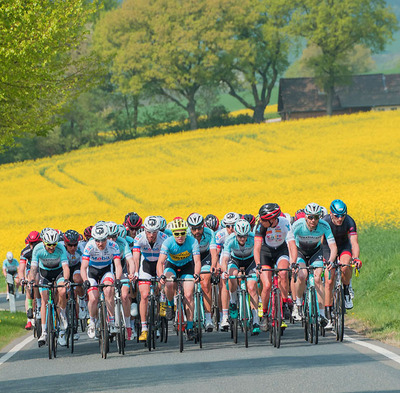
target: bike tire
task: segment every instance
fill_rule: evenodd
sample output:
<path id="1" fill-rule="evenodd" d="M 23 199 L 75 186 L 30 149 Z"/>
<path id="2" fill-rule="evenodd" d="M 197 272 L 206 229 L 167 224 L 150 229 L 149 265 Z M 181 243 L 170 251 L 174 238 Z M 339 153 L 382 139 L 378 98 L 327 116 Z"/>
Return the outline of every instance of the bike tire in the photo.
<path id="1" fill-rule="evenodd" d="M 75 352 L 74 351 L 74 336 L 76 317 L 76 305 L 74 301 L 73 301 L 71 305 L 72 310 L 71 311 L 71 322 L 70 326 L 71 326 L 70 334 L 71 338 L 70 337 L 71 343 L 71 353 Z"/>
<path id="2" fill-rule="evenodd" d="M 311 302 L 312 310 L 311 308 L 312 313 L 313 323 L 312 327 L 314 339 L 314 344 L 318 344 L 319 327 L 318 316 L 318 308 L 317 301 L 316 292 L 314 289 L 311 294 Z"/>
<path id="3" fill-rule="evenodd" d="M 276 328 L 275 347 L 278 348 L 280 347 L 281 337 L 282 329 L 281 331 L 282 319 L 281 298 L 280 289 L 276 290 L 275 300 L 276 320 Z"/>
<path id="4" fill-rule="evenodd" d="M 148 326 L 148 333 L 146 343 L 149 351 L 151 351 L 153 346 L 152 339 L 153 341 L 154 323 L 154 312 L 155 304 L 154 299 L 152 296 L 149 303 L 148 318 L 147 317 Z"/>
<path id="5" fill-rule="evenodd" d="M 202 306 L 201 295 L 198 291 L 196 294 L 196 303 L 197 323 L 197 337 L 200 349 L 201 347 L 202 349 L 202 314 L 201 310 Z"/>
<path id="6" fill-rule="evenodd" d="M 123 324 L 122 320 L 123 316 L 121 312 L 121 303 L 120 299 L 117 298 L 115 302 L 115 323 L 117 327 L 118 325 L 118 331 L 116 335 L 116 340 L 118 352 L 119 354 L 123 354 L 123 335 L 122 337 L 123 331 Z"/>
<path id="7" fill-rule="evenodd" d="M 304 328 L 304 335 L 305 341 L 308 341 L 309 339 L 309 318 L 308 291 L 306 295 L 304 298 L 303 316 L 302 319 L 302 325 Z"/>
<path id="8" fill-rule="evenodd" d="M 107 322 L 107 312 L 105 302 L 101 302 L 101 330 L 100 334 L 101 338 L 101 350 L 102 356 L 105 360 L 107 357 L 107 355 L 109 347 L 109 338 Z"/>
<path id="9" fill-rule="evenodd" d="M 232 321 L 232 330 L 234 343 L 237 344 L 238 342 L 238 318 L 233 318 Z"/>
<path id="10" fill-rule="evenodd" d="M 216 285 L 212 285 L 212 319 L 214 326 L 217 332 L 219 330 L 219 326 L 220 320 L 219 315 L 218 290 Z"/>
<path id="11" fill-rule="evenodd" d="M 167 343 L 168 339 L 168 321 L 165 317 L 161 317 L 161 342 Z"/>
<path id="12" fill-rule="evenodd" d="M 344 293 L 343 288 L 344 287 L 340 286 L 337 291 L 338 291 L 337 308 L 337 340 L 341 342 L 343 341 L 344 335 L 344 316 L 345 312 L 344 299 Z"/>
<path id="13" fill-rule="evenodd" d="M 58 336 L 59 336 L 60 326 L 59 318 L 56 311 L 55 307 L 54 305 L 53 314 L 53 330 L 52 337 L 53 343 L 52 347 L 53 351 L 53 357 L 56 358 L 57 354 Z"/>
<path id="14" fill-rule="evenodd" d="M 52 345 L 53 345 L 52 335 L 53 333 L 53 309 L 49 301 L 47 304 L 47 331 L 48 351 L 48 355 L 49 359 L 52 359 L 53 353 Z"/>
<path id="15" fill-rule="evenodd" d="M 247 302 L 247 292 L 243 290 L 241 294 L 241 302 L 240 309 L 242 313 L 242 318 L 241 318 L 244 331 L 245 339 L 245 347 L 248 348 L 248 337 L 249 329 L 250 315 L 248 315 Z"/>
<path id="16" fill-rule="evenodd" d="M 180 352 L 183 352 L 184 347 L 183 340 L 183 313 L 182 296 L 180 293 L 178 296 L 177 306 L 178 320 L 178 330 L 179 344 L 179 348 Z"/>

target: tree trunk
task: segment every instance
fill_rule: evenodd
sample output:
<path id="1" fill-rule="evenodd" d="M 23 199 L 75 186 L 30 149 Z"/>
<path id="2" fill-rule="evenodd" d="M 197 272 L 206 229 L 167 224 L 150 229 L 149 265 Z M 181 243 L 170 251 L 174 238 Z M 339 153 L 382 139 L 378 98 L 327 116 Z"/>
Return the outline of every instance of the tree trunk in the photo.
<path id="1" fill-rule="evenodd" d="M 138 122 L 138 113 L 139 101 L 139 97 L 136 95 L 134 95 L 133 98 L 133 128 L 135 136 L 137 132 Z"/>
<path id="2" fill-rule="evenodd" d="M 260 102 L 255 106 L 253 114 L 253 119 L 255 123 L 262 123 L 264 120 L 264 114 L 266 106 L 265 104 Z"/>
<path id="3" fill-rule="evenodd" d="M 191 130 L 196 130 L 197 128 L 197 120 L 195 108 L 196 102 L 193 94 L 188 97 L 188 103 L 186 108 L 188 113 L 190 122 L 190 126 Z"/>
<path id="4" fill-rule="evenodd" d="M 328 116 L 332 116 L 333 112 L 333 108 L 334 92 L 334 86 L 335 85 L 331 84 L 327 87 L 326 91 L 327 95 L 327 110 L 326 108 L 327 114 Z"/>

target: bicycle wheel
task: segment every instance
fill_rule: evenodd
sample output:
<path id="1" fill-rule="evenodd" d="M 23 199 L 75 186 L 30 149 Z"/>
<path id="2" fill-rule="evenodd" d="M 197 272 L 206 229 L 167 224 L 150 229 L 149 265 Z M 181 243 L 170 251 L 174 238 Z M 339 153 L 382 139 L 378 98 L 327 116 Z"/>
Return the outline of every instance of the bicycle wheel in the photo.
<path id="1" fill-rule="evenodd" d="M 160 341 L 166 343 L 167 343 L 168 337 L 168 322 L 166 318 L 167 317 L 161 317 L 161 336 Z"/>
<path id="2" fill-rule="evenodd" d="M 101 346 L 101 350 L 102 358 L 106 359 L 108 350 L 109 348 L 109 338 L 107 322 L 107 313 L 106 306 L 104 301 L 101 302 L 100 315 L 100 332 Z"/>
<path id="3" fill-rule="evenodd" d="M 313 332 L 314 340 L 314 344 L 318 344 L 319 325 L 318 318 L 319 317 L 318 313 L 318 309 L 316 293 L 315 288 L 311 293 L 311 307 L 312 323 L 313 321 L 311 328 Z"/>
<path id="4" fill-rule="evenodd" d="M 56 358 L 57 352 L 58 338 L 60 329 L 60 325 L 59 318 L 56 311 L 55 305 L 53 305 L 53 326 L 52 339 L 53 343 L 52 344 L 53 354 L 54 358 Z"/>
<path id="5" fill-rule="evenodd" d="M 178 328 L 179 346 L 180 352 L 183 352 L 183 314 L 182 295 L 180 294 L 178 294 L 177 305 L 178 321 L 178 325 L 177 323 Z"/>
<path id="6" fill-rule="evenodd" d="M 197 338 L 200 348 L 202 348 L 202 309 L 201 311 L 202 306 L 201 295 L 198 291 L 196 294 L 196 304 L 197 322 L 196 320 L 197 328 Z"/>
<path id="7" fill-rule="evenodd" d="M 233 339 L 235 344 L 237 344 L 238 340 L 238 318 L 233 318 L 232 321 L 232 326 L 231 324 Z"/>
<path id="8" fill-rule="evenodd" d="M 345 315 L 344 309 L 345 311 L 344 304 L 344 296 L 343 287 L 341 286 L 335 290 L 334 302 L 335 300 L 335 320 L 336 340 L 339 341 L 343 342 L 344 332 L 344 313 Z"/>
<path id="9" fill-rule="evenodd" d="M 52 337 L 53 333 L 53 310 L 52 306 L 49 301 L 47 304 L 47 313 L 46 311 L 47 319 L 47 333 L 48 349 L 48 353 L 49 359 L 52 359 L 53 351 L 52 347 L 53 343 Z"/>
<path id="10" fill-rule="evenodd" d="M 154 310 L 155 306 L 154 297 L 151 297 L 149 304 L 147 320 L 148 328 L 148 332 L 146 344 L 148 348 L 150 352 L 154 344 L 152 343 L 154 328 Z"/>
<path id="11" fill-rule="evenodd" d="M 71 312 L 69 326 L 68 328 L 70 337 L 71 349 L 71 353 L 75 352 L 74 351 L 74 335 L 76 319 L 76 306 L 74 301 L 72 301 L 70 305 L 71 310 L 69 311 Z"/>
<path id="12" fill-rule="evenodd" d="M 123 349 L 122 346 L 122 323 L 121 306 L 121 302 L 119 298 L 116 298 L 115 303 L 115 325 L 118 329 L 117 333 L 116 334 L 116 341 L 117 345 L 118 353 L 121 354 Z"/>
<path id="13" fill-rule="evenodd" d="M 218 287 L 218 286 L 213 284 L 212 287 L 212 320 L 216 331 L 220 330 L 219 329 L 219 323 L 220 321 L 219 316 Z"/>
<path id="14" fill-rule="evenodd" d="M 307 342 L 309 339 L 309 330 L 310 326 L 309 315 L 309 309 L 308 292 L 307 292 L 304 298 L 304 304 L 303 311 L 302 324 L 304 328 L 304 337 Z"/>
<path id="15" fill-rule="evenodd" d="M 281 307 L 281 299 L 280 290 L 278 289 L 276 290 L 275 299 L 275 313 L 276 311 L 275 320 L 275 327 L 274 331 L 275 339 L 275 347 L 278 348 L 280 347 L 281 335 L 282 314 Z"/>
<path id="16" fill-rule="evenodd" d="M 248 336 L 249 326 L 250 316 L 248 315 L 247 304 L 247 293 L 244 289 L 242 292 L 241 290 L 241 303 L 240 307 L 242 324 L 244 330 L 245 340 L 245 347 L 248 348 Z"/>

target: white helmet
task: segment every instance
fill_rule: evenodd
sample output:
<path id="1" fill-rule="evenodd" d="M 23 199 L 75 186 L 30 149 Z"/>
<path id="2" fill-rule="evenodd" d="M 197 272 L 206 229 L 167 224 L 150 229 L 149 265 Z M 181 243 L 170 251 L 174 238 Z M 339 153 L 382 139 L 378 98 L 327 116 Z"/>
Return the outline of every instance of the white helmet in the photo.
<path id="1" fill-rule="evenodd" d="M 7 252 L 6 256 L 7 260 L 11 262 L 13 259 L 13 255 L 11 251 Z"/>
<path id="2" fill-rule="evenodd" d="M 224 217 L 222 221 L 223 221 L 224 226 L 230 225 L 234 225 L 240 218 L 239 214 L 234 212 L 228 212 Z"/>
<path id="3" fill-rule="evenodd" d="M 160 219 L 156 216 L 149 216 L 145 218 L 144 223 L 144 227 L 145 231 L 152 233 L 156 232 L 160 230 Z"/>
<path id="4" fill-rule="evenodd" d="M 244 236 L 248 235 L 251 229 L 250 225 L 248 221 L 244 219 L 239 219 L 235 224 L 234 229 L 236 234 L 240 236 Z"/>
<path id="5" fill-rule="evenodd" d="M 110 221 L 108 223 L 107 221 L 108 233 L 109 231 L 108 235 L 109 237 L 118 236 L 118 230 L 119 232 L 118 224 L 114 222 Z"/>
<path id="6" fill-rule="evenodd" d="M 204 225 L 204 220 L 203 216 L 197 213 L 192 213 L 188 216 L 187 221 L 189 226 L 192 227 L 199 227 Z"/>
<path id="7" fill-rule="evenodd" d="M 162 216 L 156 216 L 159 218 L 160 224 L 160 230 L 163 231 L 164 231 L 167 226 L 167 224 L 166 219 Z"/>
<path id="8" fill-rule="evenodd" d="M 310 215 L 316 215 L 320 216 L 322 211 L 321 206 L 316 203 L 310 203 L 305 207 L 304 211 L 307 216 Z"/>
<path id="9" fill-rule="evenodd" d="M 43 235 L 41 236 L 44 243 L 51 244 L 55 244 L 59 242 L 59 233 L 54 229 L 50 228 L 46 228 L 42 231 Z"/>
<path id="10" fill-rule="evenodd" d="M 108 228 L 107 224 L 102 222 L 97 222 L 93 227 L 91 233 L 92 236 L 95 240 L 100 241 L 106 240 L 109 234 Z"/>
<path id="11" fill-rule="evenodd" d="M 327 215 L 328 213 L 328 211 L 325 207 L 321 206 L 321 217 L 323 217 Z"/>

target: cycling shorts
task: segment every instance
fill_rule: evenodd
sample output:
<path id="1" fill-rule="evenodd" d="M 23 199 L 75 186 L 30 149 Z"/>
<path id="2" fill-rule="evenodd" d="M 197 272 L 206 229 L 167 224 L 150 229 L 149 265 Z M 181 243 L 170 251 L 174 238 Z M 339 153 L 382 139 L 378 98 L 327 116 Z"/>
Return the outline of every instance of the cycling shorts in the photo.
<path id="1" fill-rule="evenodd" d="M 167 273 L 171 273 L 178 278 L 193 278 L 194 276 L 194 264 L 193 260 L 181 266 L 177 266 L 172 263 L 168 261 L 165 266 L 164 272 L 164 276 Z"/>
<path id="2" fill-rule="evenodd" d="M 65 280 L 63 276 L 63 271 L 62 267 L 54 270 L 51 270 L 39 269 L 39 285 L 47 285 L 53 282 L 56 282 L 57 286 L 59 283 L 66 281 Z M 42 292 L 47 290 L 49 289 L 43 288 L 39 288 L 39 291 Z"/>
<path id="3" fill-rule="evenodd" d="M 97 289 L 98 283 L 102 284 L 105 282 L 103 281 L 108 281 L 112 283 L 114 282 L 114 275 L 111 270 L 111 265 L 109 265 L 104 268 L 100 269 L 96 268 L 92 266 L 89 266 L 88 271 L 88 279 L 90 283 L 91 286 L 88 291 L 92 290 L 93 289 Z"/>
<path id="4" fill-rule="evenodd" d="M 209 272 L 211 269 L 211 255 L 209 251 L 206 251 L 208 252 L 201 253 L 201 272 Z"/>
<path id="5" fill-rule="evenodd" d="M 267 247 L 261 246 L 260 261 L 261 266 L 267 266 L 271 268 L 277 267 L 277 266 L 281 259 L 289 260 L 289 253 L 288 248 L 286 242 L 280 246 L 275 248 L 266 246 Z"/>
<path id="6" fill-rule="evenodd" d="M 257 280 L 256 271 L 256 265 L 253 257 L 242 260 L 231 258 L 231 259 L 228 264 L 228 271 L 231 269 L 235 269 L 239 270 L 241 268 L 245 268 L 245 274 L 247 275 L 252 274 L 255 276 L 248 279 L 251 280 Z"/>
<path id="7" fill-rule="evenodd" d="M 78 264 L 69 267 L 70 271 L 70 277 L 71 277 L 75 274 L 80 274 L 81 263 L 76 263 Z"/>
<path id="8" fill-rule="evenodd" d="M 339 256 L 339 260 L 341 259 L 342 255 L 349 255 L 351 258 L 352 254 L 352 249 L 350 241 L 349 241 L 345 243 L 340 245 L 340 247 L 338 244 L 338 250 L 337 255 Z M 330 250 L 328 246 L 324 244 L 323 247 L 323 255 L 325 260 L 328 261 L 330 257 Z"/>
<path id="9" fill-rule="evenodd" d="M 156 277 L 156 273 L 157 261 L 149 261 L 145 259 L 143 259 L 140 264 L 139 273 L 139 281 L 142 280 L 148 280 Z M 144 282 L 144 284 L 150 284 L 150 282 Z"/>
<path id="10" fill-rule="evenodd" d="M 323 254 L 322 247 L 318 247 L 317 249 L 313 250 L 315 252 L 306 252 L 302 250 L 298 249 L 298 251 L 297 264 L 302 263 L 303 263 L 307 266 L 319 267 L 323 267 Z"/>

